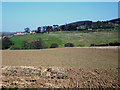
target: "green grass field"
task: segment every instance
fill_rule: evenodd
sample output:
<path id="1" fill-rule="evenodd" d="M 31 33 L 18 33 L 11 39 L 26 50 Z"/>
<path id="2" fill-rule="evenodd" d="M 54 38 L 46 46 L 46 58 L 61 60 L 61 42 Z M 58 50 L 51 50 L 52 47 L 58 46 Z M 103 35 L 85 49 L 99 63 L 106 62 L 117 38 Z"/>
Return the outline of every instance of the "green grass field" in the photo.
<path id="1" fill-rule="evenodd" d="M 76 46 L 75 47 L 81 46 L 79 45 L 84 46 L 91 46 L 89 45 L 93 43 L 96 44 L 100 44 L 107 43 L 111 42 L 118 41 L 118 32 L 96 32 L 82 33 L 75 31 L 65 31 L 63 32 L 56 32 L 52 33 L 52 32 L 49 34 L 46 33 L 42 34 L 35 34 L 31 35 L 31 34 L 26 35 L 22 35 L 12 36 L 11 38 L 14 43 L 14 46 L 12 47 L 17 47 L 22 48 L 22 44 L 23 46 L 22 42 L 25 40 L 28 40 L 26 41 L 31 42 L 37 39 L 38 38 L 42 38 L 44 42 L 48 45 L 49 48 L 52 43 L 56 43 L 60 46 L 58 47 L 64 47 L 64 44 L 67 43 L 72 43 Z"/>

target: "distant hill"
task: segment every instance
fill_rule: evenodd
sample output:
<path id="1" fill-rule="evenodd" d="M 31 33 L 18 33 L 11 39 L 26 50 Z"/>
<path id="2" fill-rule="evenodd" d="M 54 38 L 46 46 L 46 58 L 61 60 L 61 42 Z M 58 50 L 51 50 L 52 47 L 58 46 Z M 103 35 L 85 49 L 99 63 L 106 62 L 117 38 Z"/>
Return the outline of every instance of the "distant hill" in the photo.
<path id="1" fill-rule="evenodd" d="M 79 26 L 82 25 L 88 25 L 92 24 L 92 21 L 76 21 L 78 22 L 68 23 L 71 24 L 75 24 Z"/>
<path id="2" fill-rule="evenodd" d="M 0 36 L 1 34 L 4 35 L 10 35 L 16 32 L 0 32 Z"/>
<path id="3" fill-rule="evenodd" d="M 116 18 L 118 19 L 113 19 L 105 22 L 107 22 L 118 23 L 120 24 L 120 18 Z"/>
<path id="4" fill-rule="evenodd" d="M 68 24 L 75 24 L 79 26 L 82 25 L 87 24 L 85 25 L 89 25 L 93 23 L 93 21 L 76 21 L 78 22 L 73 22 Z M 116 18 L 118 19 L 107 20 L 109 21 L 103 21 L 106 22 L 119 23 L 120 23 L 120 18 Z M 94 21 L 94 23 L 95 23 L 95 22 Z"/>
<path id="5" fill-rule="evenodd" d="M 88 28 L 97 29 L 112 29 L 118 27 L 119 27 L 120 22 L 120 18 L 116 18 L 118 19 L 114 19 L 106 21 L 95 21 L 97 22 L 89 21 L 79 21 L 66 24 L 65 26 L 67 29 L 66 30 L 70 31 L 73 30 L 77 30 L 77 27 L 80 29 L 88 30 Z M 64 26 L 64 25 L 63 24 L 63 26 Z M 64 30 L 65 30 L 66 29 L 64 29 Z"/>

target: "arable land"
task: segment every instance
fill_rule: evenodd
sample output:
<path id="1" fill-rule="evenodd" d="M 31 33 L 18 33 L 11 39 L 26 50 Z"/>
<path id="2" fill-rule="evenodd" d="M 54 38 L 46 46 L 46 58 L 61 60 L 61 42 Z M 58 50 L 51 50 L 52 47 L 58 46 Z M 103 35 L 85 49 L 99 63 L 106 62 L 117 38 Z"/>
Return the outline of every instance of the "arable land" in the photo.
<path id="1" fill-rule="evenodd" d="M 70 48 L 58 48 L 52 49 L 32 50 L 3 50 L 2 53 L 2 87 L 7 88 L 120 88 L 120 84 L 118 81 L 118 47 L 89 47 L 84 48 L 76 47 L 72 47 Z"/>

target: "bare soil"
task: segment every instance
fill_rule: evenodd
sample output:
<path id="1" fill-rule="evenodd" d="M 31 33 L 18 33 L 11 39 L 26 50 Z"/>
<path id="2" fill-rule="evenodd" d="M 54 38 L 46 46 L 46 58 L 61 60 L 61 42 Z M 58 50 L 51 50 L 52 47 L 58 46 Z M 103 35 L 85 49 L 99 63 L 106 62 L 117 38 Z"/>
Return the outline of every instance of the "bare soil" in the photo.
<path id="1" fill-rule="evenodd" d="M 3 66 L 2 69 L 3 70 L 2 75 L 2 81 L 3 87 L 10 88 L 18 87 L 21 88 L 119 88 L 120 84 L 119 86 L 117 75 L 118 75 L 117 69 L 111 68 L 113 69 L 108 70 L 104 69 L 97 69 L 79 68 L 65 68 L 51 67 L 47 68 L 43 67 L 36 67 L 28 66 L 30 67 L 16 66 Z M 110 71 L 112 71 L 114 74 L 114 76 L 112 76 Z"/>
<path id="2" fill-rule="evenodd" d="M 86 48 L 62 48 L 60 49 L 56 49 L 36 50 L 30 50 L 12 51 L 6 50 L 8 51 L 2 51 L 2 57 L 3 61 L 2 66 L 2 86 L 6 88 L 12 88 L 16 87 L 21 88 L 100 88 L 98 89 L 105 88 L 120 88 L 120 84 L 118 81 L 118 51 L 115 47 L 115 49 L 106 49 Z"/>

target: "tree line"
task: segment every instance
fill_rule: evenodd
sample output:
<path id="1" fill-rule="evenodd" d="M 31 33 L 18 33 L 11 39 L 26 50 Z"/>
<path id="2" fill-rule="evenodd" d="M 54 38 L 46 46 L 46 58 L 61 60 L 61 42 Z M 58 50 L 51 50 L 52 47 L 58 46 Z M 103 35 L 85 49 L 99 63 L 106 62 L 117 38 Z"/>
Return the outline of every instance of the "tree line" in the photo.
<path id="1" fill-rule="evenodd" d="M 94 22 L 90 21 L 85 21 L 81 22 L 77 22 L 63 25 L 58 26 L 60 25 L 45 26 L 39 27 L 38 26 L 36 30 L 31 30 L 34 31 L 37 33 L 47 33 L 59 31 L 82 31 L 87 30 L 85 31 L 90 30 L 104 29 L 104 30 L 108 29 L 112 30 L 115 29 L 119 29 L 120 27 L 120 22 L 116 23 L 101 21 Z M 23 29 L 25 30 L 25 32 L 29 33 L 30 32 L 30 28 L 26 27 L 28 28 Z"/>

